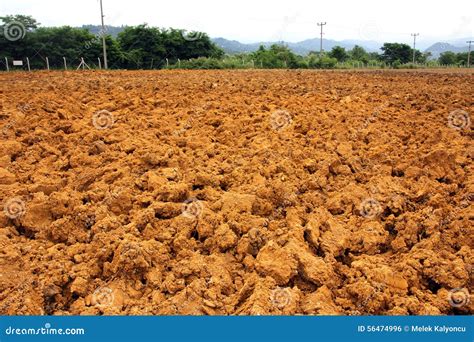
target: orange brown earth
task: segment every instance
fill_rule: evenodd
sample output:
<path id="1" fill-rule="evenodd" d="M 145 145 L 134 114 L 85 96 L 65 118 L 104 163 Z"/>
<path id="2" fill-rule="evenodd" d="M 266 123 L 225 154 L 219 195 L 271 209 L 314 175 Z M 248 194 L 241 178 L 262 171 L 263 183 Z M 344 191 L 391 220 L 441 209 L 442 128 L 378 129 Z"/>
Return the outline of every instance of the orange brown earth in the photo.
<path id="1" fill-rule="evenodd" d="M 472 123 L 474 79 L 473 72 L 327 72 L 283 71 L 154 71 L 1 73 L 0 78 L 0 203 L 0 314 L 89 314 L 155 315 L 278 314 L 389 314 L 473 314 L 471 295 L 473 286 L 474 152 Z"/>

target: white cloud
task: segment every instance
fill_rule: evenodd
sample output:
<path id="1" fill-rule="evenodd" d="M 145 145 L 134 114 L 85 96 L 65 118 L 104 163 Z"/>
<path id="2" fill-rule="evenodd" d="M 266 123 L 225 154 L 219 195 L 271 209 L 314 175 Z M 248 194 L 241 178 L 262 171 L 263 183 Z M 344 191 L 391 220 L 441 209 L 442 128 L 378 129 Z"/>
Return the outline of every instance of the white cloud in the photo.
<path id="1" fill-rule="evenodd" d="M 428 40 L 443 40 L 472 37 L 474 22 L 472 15 L 474 11 L 474 2 L 467 0 L 453 0 L 443 5 L 430 1 L 399 0 L 395 2 L 379 2 L 366 0 L 352 1 L 346 0 L 321 2 L 312 0 L 294 0 L 290 1 L 276 0 L 240 0 L 229 3 L 221 1 L 209 0 L 154 1 L 138 0 L 130 1 L 120 0 L 104 0 L 105 21 L 109 25 L 133 25 L 145 23 L 155 26 L 203 30 L 213 37 L 221 37 L 248 42 L 277 40 L 296 41 L 317 37 L 320 31 L 315 22 L 326 21 L 325 38 L 338 40 L 347 39 L 374 39 L 380 41 L 397 41 L 411 43 L 411 32 L 420 32 L 419 41 Z M 100 24 L 99 0 L 84 0 L 75 2 L 60 0 L 10 0 L 1 2 L 0 14 L 30 14 L 45 26 L 95 24 Z"/>

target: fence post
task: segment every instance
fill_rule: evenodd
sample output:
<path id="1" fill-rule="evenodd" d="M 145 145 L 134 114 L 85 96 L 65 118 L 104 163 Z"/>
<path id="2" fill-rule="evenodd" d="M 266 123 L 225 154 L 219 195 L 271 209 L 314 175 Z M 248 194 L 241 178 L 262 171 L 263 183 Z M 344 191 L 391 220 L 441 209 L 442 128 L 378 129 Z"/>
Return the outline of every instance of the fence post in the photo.
<path id="1" fill-rule="evenodd" d="M 99 56 L 98 59 L 99 69 L 102 69 L 101 60 Z"/>
<path id="2" fill-rule="evenodd" d="M 63 57 L 64 65 L 64 69 L 67 70 L 67 64 L 66 59 L 67 58 Z"/>
<path id="3" fill-rule="evenodd" d="M 31 71 L 30 66 L 30 62 L 28 57 L 26 57 L 27 63 L 28 71 Z"/>
<path id="4" fill-rule="evenodd" d="M 179 69 L 181 66 L 181 62 L 179 58 L 178 59 L 178 65 Z"/>
<path id="5" fill-rule="evenodd" d="M 169 65 L 169 61 L 167 57 L 166 59 L 166 66 L 168 69 Z"/>
<path id="6" fill-rule="evenodd" d="M 48 72 L 50 70 L 49 61 L 48 57 L 46 57 L 46 63 Z"/>
<path id="7" fill-rule="evenodd" d="M 6 67 L 7 73 L 9 70 L 8 59 L 9 58 L 5 57 Z"/>

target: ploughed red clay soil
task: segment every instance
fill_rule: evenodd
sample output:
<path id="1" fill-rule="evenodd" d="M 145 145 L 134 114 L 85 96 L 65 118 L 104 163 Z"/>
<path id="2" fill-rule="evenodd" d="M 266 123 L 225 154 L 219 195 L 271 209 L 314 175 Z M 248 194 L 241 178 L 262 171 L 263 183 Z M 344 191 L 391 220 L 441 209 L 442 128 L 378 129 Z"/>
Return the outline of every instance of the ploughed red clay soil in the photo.
<path id="1" fill-rule="evenodd" d="M 0 314 L 119 314 L 123 315 L 280 314 L 391 314 L 472 314 L 474 189 L 472 116 L 474 105 L 474 77 L 472 72 L 324 72 L 282 71 L 183 71 L 7 73 L 0 74 L 0 205 Z"/>

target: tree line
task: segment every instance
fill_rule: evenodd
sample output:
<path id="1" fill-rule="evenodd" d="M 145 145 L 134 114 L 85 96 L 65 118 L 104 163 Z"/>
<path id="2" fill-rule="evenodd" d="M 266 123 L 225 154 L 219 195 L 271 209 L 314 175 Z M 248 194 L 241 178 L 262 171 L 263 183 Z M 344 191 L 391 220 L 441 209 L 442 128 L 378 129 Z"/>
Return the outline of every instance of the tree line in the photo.
<path id="1" fill-rule="evenodd" d="M 106 41 L 109 68 L 120 69 L 184 68 L 191 69 L 262 68 L 326 68 L 363 66 L 384 67 L 412 67 L 413 52 L 416 64 L 435 63 L 446 65 L 467 65 L 467 53 L 444 52 L 437 61 L 431 58 L 431 54 L 412 49 L 409 45 L 398 43 L 384 43 L 381 49 L 381 53 L 369 52 L 357 45 L 349 50 L 339 46 L 333 47 L 330 51 L 321 53 L 314 51 L 305 56 L 295 54 L 285 45 L 275 44 L 269 47 L 260 46 L 256 52 L 231 55 L 225 55 L 224 51 L 213 43 L 207 34 L 200 32 L 189 32 L 171 28 L 167 29 L 151 27 L 146 24 L 126 28 L 114 37 L 106 30 L 95 35 L 85 28 L 61 27 L 42 27 L 32 16 L 17 15 L 0 16 L 0 56 L 12 59 L 23 59 L 28 57 L 32 68 L 44 69 L 46 56 L 52 68 L 63 68 L 63 57 L 73 64 L 79 63 L 82 56 L 87 63 L 96 63 L 98 58 L 102 58 L 102 35 Z"/>
<path id="2" fill-rule="evenodd" d="M 333 47 L 330 51 L 321 53 L 314 51 L 305 56 L 298 55 L 292 52 L 287 46 L 275 44 L 268 47 L 260 46 L 256 52 L 236 54 L 218 59 L 201 57 L 185 61 L 170 67 L 193 69 L 218 69 L 241 68 L 258 68 L 321 69 L 365 67 L 382 68 L 415 68 L 421 66 L 435 67 L 440 65 L 456 65 L 460 66 L 467 65 L 467 53 L 458 53 L 448 52 L 442 53 L 438 60 L 432 60 L 430 52 L 424 53 L 415 49 L 415 64 L 413 64 L 413 50 L 408 44 L 392 43 L 384 43 L 381 49 L 381 53 L 367 51 L 362 47 L 357 45 L 348 50 L 339 46 Z"/>
<path id="3" fill-rule="evenodd" d="M 205 33 L 197 32 L 187 32 L 173 28 L 165 29 L 150 27 L 146 24 L 131 27 L 127 27 L 114 38 L 106 31 L 96 35 L 91 34 L 87 29 L 75 28 L 67 26 L 59 27 L 42 27 L 32 16 L 16 15 L 7 16 L 0 17 L 3 23 L 0 27 L 0 56 L 12 59 L 19 59 L 30 58 L 31 68 L 44 68 L 44 63 L 46 56 L 51 63 L 51 67 L 63 67 L 63 56 L 71 63 L 79 63 L 81 56 L 86 61 L 95 63 L 98 57 L 102 57 L 102 34 L 105 35 L 109 68 L 121 69 L 144 69 L 152 67 L 163 67 L 166 59 L 172 64 L 179 59 L 187 60 L 200 57 L 221 58 L 225 53 L 215 45 Z"/>

